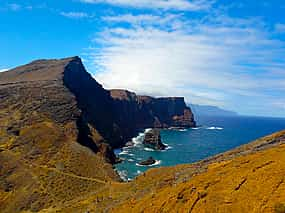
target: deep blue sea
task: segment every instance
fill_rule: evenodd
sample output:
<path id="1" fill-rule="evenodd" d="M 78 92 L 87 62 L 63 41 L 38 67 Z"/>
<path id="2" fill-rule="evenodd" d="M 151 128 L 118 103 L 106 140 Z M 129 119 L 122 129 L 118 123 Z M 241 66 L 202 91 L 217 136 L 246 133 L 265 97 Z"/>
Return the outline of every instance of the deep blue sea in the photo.
<path id="1" fill-rule="evenodd" d="M 250 117 L 239 116 L 237 117 L 198 117 L 197 122 L 200 127 L 186 130 L 162 130 L 161 132 L 162 142 L 168 145 L 168 149 L 163 151 L 155 151 L 145 147 L 142 143 L 144 135 L 142 132 L 141 134 L 132 140 L 136 144 L 131 147 L 125 147 L 119 150 L 115 150 L 115 152 L 119 157 L 123 159 L 122 163 L 116 165 L 116 168 L 122 178 L 126 180 L 132 179 L 136 176 L 150 168 L 157 167 L 174 165 L 194 162 L 231 149 L 277 131 L 285 129 L 285 119 L 276 118 Z M 141 166 L 137 163 L 151 156 L 158 162 L 156 164 L 151 166 Z"/>

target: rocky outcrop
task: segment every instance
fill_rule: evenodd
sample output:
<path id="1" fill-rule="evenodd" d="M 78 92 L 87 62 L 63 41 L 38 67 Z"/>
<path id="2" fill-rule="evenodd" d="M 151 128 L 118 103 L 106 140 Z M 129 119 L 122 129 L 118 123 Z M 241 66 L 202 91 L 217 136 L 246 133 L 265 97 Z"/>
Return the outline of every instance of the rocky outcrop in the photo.
<path id="1" fill-rule="evenodd" d="M 162 143 L 159 129 L 153 129 L 145 133 L 145 134 L 143 142 L 144 145 L 156 150 L 164 150 L 167 146 Z"/>
<path id="2" fill-rule="evenodd" d="M 180 97 L 162 98 L 155 98 L 148 96 L 139 96 L 132 92 L 125 90 L 111 90 L 111 95 L 114 101 L 114 107 L 116 119 L 117 123 L 121 126 L 125 136 L 126 136 L 126 140 L 131 139 L 127 136 L 132 136 L 136 133 L 138 129 L 149 128 L 162 128 L 175 127 L 186 128 L 193 127 L 196 125 L 193 114 L 190 108 L 186 106 L 184 98 Z"/>
<path id="3" fill-rule="evenodd" d="M 143 166 L 147 166 L 155 164 L 156 161 L 155 160 L 153 157 L 149 157 L 148 159 L 140 162 L 138 163 Z"/>

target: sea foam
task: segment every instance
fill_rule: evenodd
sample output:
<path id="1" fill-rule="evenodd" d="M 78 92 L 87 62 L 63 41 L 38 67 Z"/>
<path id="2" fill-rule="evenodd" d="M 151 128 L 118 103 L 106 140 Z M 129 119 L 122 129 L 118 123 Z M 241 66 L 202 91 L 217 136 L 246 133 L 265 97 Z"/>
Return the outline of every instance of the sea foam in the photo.
<path id="1" fill-rule="evenodd" d="M 206 129 L 211 130 L 223 130 L 223 128 L 221 127 L 216 127 L 212 126 L 214 127 L 209 127 Z"/>
<path id="2" fill-rule="evenodd" d="M 147 128 L 149 129 L 144 129 L 146 130 L 142 133 L 138 133 L 140 134 L 136 137 L 132 138 L 132 143 L 133 141 L 134 146 L 140 146 L 138 145 L 142 144 L 145 134 L 151 130 L 151 128 Z"/>
<path id="3" fill-rule="evenodd" d="M 156 150 L 146 147 L 144 149 L 145 151 L 149 151 L 152 152 Z"/>
<path id="4" fill-rule="evenodd" d="M 129 177 L 128 179 L 128 174 L 126 170 L 121 170 L 123 171 L 117 170 L 116 170 L 118 174 L 123 181 L 128 181 Z"/>
<path id="5" fill-rule="evenodd" d="M 148 165 L 141 165 L 138 163 L 136 163 L 136 166 L 145 167 L 146 166 L 150 167 L 154 166 L 159 165 L 161 164 L 161 160 L 156 160 L 154 164 Z"/>

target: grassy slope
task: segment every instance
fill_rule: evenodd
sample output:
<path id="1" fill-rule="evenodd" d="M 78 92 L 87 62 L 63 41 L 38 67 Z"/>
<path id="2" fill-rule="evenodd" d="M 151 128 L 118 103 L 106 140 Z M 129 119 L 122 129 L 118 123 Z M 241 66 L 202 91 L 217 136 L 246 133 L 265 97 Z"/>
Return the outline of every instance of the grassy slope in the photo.
<path id="1" fill-rule="evenodd" d="M 45 210 L 42 212 L 53 212 L 56 210 L 59 212 L 83 212 L 87 211 L 94 212 L 197 212 L 277 212 L 282 212 L 285 204 L 285 143 L 285 131 L 265 137 L 249 144 L 194 164 L 179 165 L 174 167 L 151 169 L 132 182 L 126 183 L 109 182 L 100 191 L 87 193 L 85 199 L 79 199 L 68 202 L 61 206 Z"/>

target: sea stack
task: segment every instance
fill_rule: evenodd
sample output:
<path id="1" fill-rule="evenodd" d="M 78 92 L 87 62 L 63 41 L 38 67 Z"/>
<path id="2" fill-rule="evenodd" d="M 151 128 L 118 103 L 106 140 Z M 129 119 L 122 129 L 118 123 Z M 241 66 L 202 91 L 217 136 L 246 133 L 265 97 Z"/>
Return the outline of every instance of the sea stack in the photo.
<path id="1" fill-rule="evenodd" d="M 162 143 L 161 139 L 160 130 L 155 128 L 146 133 L 144 139 L 143 143 L 144 145 L 156 150 L 163 150 L 167 147 L 166 145 Z"/>

